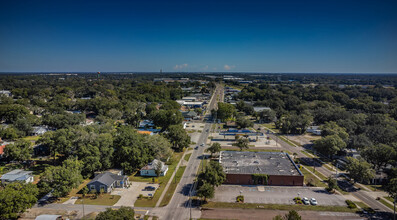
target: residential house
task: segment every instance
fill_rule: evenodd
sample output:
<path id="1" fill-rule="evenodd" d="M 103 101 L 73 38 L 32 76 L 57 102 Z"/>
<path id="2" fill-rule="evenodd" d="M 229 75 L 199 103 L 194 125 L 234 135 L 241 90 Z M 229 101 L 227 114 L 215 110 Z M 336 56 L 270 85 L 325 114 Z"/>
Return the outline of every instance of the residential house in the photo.
<path id="1" fill-rule="evenodd" d="M 159 167 L 157 166 L 161 166 L 161 171 L 160 176 L 165 176 L 168 170 L 168 166 L 164 164 L 165 163 L 160 161 L 160 160 L 155 159 L 147 165 L 143 167 L 140 171 L 140 175 L 143 176 L 153 176 L 153 177 L 157 176 L 156 171 L 156 169 Z M 159 162 L 162 165 L 158 165 Z"/>
<path id="2" fill-rule="evenodd" d="M 61 215 L 57 215 L 43 214 L 44 215 L 40 215 L 35 218 L 35 220 L 62 220 L 64 219 Z M 64 218 L 66 219 L 68 218 Z"/>
<path id="3" fill-rule="evenodd" d="M 129 186 L 130 185 L 129 183 L 128 176 L 120 174 L 122 172 L 116 173 L 106 171 L 95 176 L 93 180 L 90 181 L 87 185 L 88 189 L 92 192 L 101 192 L 102 189 L 104 193 L 109 193 L 115 188 L 125 188 Z"/>
<path id="4" fill-rule="evenodd" d="M 32 135 L 36 136 L 41 135 L 42 135 L 48 131 L 48 128 L 44 126 L 34 126 L 33 128 Z"/>
<path id="5" fill-rule="evenodd" d="M 32 173 L 32 171 L 26 171 L 19 169 L 15 169 L 1 176 L 0 179 L 2 184 L 6 184 L 18 181 L 20 182 L 29 183 L 33 182 L 34 180 Z"/>
<path id="6" fill-rule="evenodd" d="M 306 130 L 306 132 L 311 133 L 318 135 L 321 135 L 321 131 L 322 132 L 320 128 L 319 130 L 319 126 L 309 126 Z"/>
<path id="7" fill-rule="evenodd" d="M 12 95 L 10 91 L 8 90 L 0 90 L 0 95 L 5 95 L 3 96 L 11 97 Z"/>
<path id="8" fill-rule="evenodd" d="M 265 110 L 271 110 L 271 108 L 267 107 L 253 107 L 255 112 L 261 112 Z"/>

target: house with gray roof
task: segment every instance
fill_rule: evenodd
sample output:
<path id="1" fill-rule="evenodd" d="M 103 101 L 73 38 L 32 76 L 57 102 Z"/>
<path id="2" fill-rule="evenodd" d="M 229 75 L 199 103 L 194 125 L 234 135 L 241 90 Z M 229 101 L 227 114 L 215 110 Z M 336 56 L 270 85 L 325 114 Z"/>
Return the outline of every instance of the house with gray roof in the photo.
<path id="1" fill-rule="evenodd" d="M 88 188 L 90 192 L 101 192 L 101 188 L 105 193 L 109 193 L 115 188 L 125 188 L 129 186 L 130 185 L 129 183 L 128 176 L 124 175 L 121 175 L 121 173 L 116 174 L 111 172 L 104 172 L 95 176 L 93 180 L 90 181 L 87 185 Z"/>
<path id="2" fill-rule="evenodd" d="M 19 169 L 15 169 L 5 174 L 0 177 L 1 182 L 3 185 L 14 182 L 19 182 L 30 183 L 34 181 L 33 174 L 32 176 L 32 171 L 26 171 Z"/>
<path id="3" fill-rule="evenodd" d="M 157 166 L 161 166 L 161 171 L 160 176 L 165 176 L 168 170 L 168 166 L 164 164 L 165 163 L 159 160 L 155 159 L 147 165 L 142 168 L 141 167 L 140 174 L 142 176 L 150 176 L 155 177 L 157 176 L 156 171 L 156 169 L 159 167 Z"/>

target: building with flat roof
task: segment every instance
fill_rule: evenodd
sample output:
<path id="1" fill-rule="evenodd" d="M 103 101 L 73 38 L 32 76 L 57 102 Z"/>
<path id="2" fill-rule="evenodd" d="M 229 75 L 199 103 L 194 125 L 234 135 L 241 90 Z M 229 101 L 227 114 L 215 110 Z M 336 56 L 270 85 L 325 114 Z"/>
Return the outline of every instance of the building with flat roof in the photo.
<path id="1" fill-rule="evenodd" d="M 279 152 L 261 152 L 221 151 L 219 161 L 223 168 L 226 174 L 226 179 L 225 184 L 230 184 L 253 185 L 257 184 L 262 185 L 295 186 L 303 186 L 304 180 L 304 176 L 296 165 L 287 153 Z"/>

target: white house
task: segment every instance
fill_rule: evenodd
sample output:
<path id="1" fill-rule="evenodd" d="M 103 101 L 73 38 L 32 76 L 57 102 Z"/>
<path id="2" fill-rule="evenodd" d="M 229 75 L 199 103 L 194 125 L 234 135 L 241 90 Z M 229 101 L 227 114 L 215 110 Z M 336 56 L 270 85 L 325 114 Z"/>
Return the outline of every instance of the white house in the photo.
<path id="1" fill-rule="evenodd" d="M 161 172 L 160 176 L 165 176 L 168 170 L 168 166 L 166 165 L 162 162 L 156 159 L 155 159 L 147 165 L 143 167 L 140 171 L 140 175 L 143 176 L 157 176 L 156 172 L 157 166 L 158 168 L 158 163 L 162 164 L 161 165 Z"/>
<path id="2" fill-rule="evenodd" d="M 321 129 L 319 129 L 319 126 L 309 126 L 306 130 L 306 132 L 311 133 L 318 135 L 321 135 Z"/>
<path id="3" fill-rule="evenodd" d="M 18 181 L 26 183 L 32 183 L 34 180 L 32 173 L 32 171 L 26 171 L 19 169 L 15 169 L 5 174 L 0 177 L 1 183 L 4 184 L 10 183 Z"/>

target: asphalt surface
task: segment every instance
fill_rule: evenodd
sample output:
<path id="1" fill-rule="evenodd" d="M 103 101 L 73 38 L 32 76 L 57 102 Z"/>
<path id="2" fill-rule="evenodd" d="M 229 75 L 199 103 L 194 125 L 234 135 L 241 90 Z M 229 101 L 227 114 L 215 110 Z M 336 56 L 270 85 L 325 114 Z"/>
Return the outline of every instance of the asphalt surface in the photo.
<path id="1" fill-rule="evenodd" d="M 204 154 L 204 150 L 208 147 L 207 145 L 201 146 L 200 145 L 207 142 L 211 127 L 212 123 L 206 122 L 202 132 L 197 143 L 198 149 L 193 151 L 191 158 L 188 162 L 186 169 L 169 204 L 161 209 L 156 210 L 151 214 L 159 216 L 161 220 L 162 219 L 172 220 L 173 219 L 177 220 L 182 219 L 189 219 L 191 210 L 189 200 L 189 192 L 193 191 L 194 194 L 194 181 L 198 170 L 200 165 L 201 159 Z M 211 110 L 217 107 L 217 96 L 222 97 L 223 91 L 223 86 L 218 85 L 207 108 L 207 114 L 205 117 L 206 120 L 210 119 L 210 114 Z M 193 211 L 198 211 L 193 208 Z"/>
<path id="2" fill-rule="evenodd" d="M 338 185 L 342 188 L 351 193 L 352 195 L 368 205 L 377 212 L 386 213 L 392 211 L 390 209 L 370 196 L 365 192 L 356 188 L 346 180 L 343 178 L 338 178 Z M 274 134 L 269 134 L 270 137 L 278 142 L 281 146 L 283 148 L 293 153 L 297 153 L 297 156 L 303 160 L 305 164 L 311 165 L 311 166 L 315 165 L 315 170 L 327 177 L 335 175 L 335 173 L 324 167 L 320 163 L 311 158 L 308 157 L 300 151 L 305 149 L 301 147 L 295 147 L 290 145 L 279 138 Z"/>

